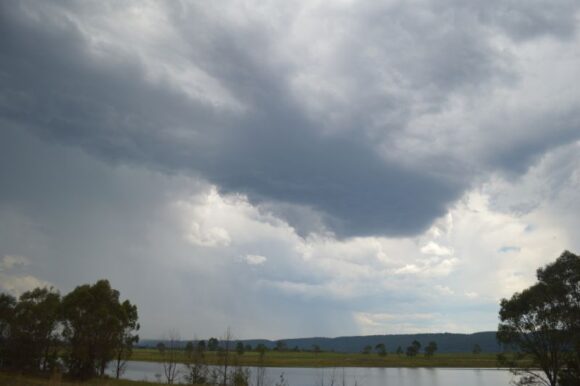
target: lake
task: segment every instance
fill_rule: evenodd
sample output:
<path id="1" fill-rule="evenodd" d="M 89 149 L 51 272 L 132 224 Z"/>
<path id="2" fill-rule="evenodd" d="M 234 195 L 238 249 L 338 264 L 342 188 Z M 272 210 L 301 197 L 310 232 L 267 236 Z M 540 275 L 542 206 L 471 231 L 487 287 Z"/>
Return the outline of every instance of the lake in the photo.
<path id="1" fill-rule="evenodd" d="M 343 386 L 343 378 L 345 381 L 344 386 L 382 386 L 386 385 L 407 386 L 508 386 L 514 376 L 506 369 L 474 369 L 452 368 L 339 368 L 285 368 L 267 367 L 266 372 L 266 385 L 274 386 L 279 380 L 282 373 L 287 381 L 287 386 L 330 386 L 331 380 L 335 380 L 334 385 Z M 159 377 L 163 381 L 163 367 L 161 363 L 151 362 L 129 361 L 123 379 L 157 381 Z M 180 365 L 180 373 L 185 375 L 185 367 Z M 255 374 L 255 368 L 248 367 L 253 377 Z M 181 375 L 178 380 L 183 380 Z M 251 384 L 255 383 L 253 378 Z"/>

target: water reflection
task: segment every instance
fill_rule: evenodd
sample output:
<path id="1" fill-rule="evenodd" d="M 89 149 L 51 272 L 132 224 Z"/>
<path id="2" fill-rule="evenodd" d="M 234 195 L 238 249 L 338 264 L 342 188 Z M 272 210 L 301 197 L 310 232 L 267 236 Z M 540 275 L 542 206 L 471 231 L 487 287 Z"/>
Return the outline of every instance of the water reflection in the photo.
<path id="1" fill-rule="evenodd" d="M 289 386 L 330 386 L 333 379 L 335 386 L 345 386 L 383 386 L 387 385 L 402 386 L 508 386 L 512 378 L 512 374 L 507 370 L 483 369 L 424 368 L 287 368 L 266 368 L 266 385 L 275 385 L 282 373 Z M 163 367 L 161 363 L 149 362 L 129 361 L 123 378 L 132 380 L 163 381 Z M 186 367 L 182 365 L 178 368 L 180 373 L 179 379 L 182 380 L 186 372 Z M 252 383 L 254 383 L 255 368 L 249 367 Z"/>

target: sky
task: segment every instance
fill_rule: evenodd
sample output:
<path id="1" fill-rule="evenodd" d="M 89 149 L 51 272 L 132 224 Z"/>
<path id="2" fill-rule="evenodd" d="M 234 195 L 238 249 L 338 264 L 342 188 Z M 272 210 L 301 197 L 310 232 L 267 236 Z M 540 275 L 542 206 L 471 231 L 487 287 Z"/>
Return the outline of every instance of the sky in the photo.
<path id="1" fill-rule="evenodd" d="M 0 2 L 0 290 L 17 295 L 36 286 L 51 286 L 63 293 L 104 277 L 140 310 L 141 338 L 160 338 L 176 332 L 183 338 L 221 336 L 228 327 L 238 339 L 441 332 L 491 331 L 497 328 L 499 301 L 533 284 L 537 268 L 556 259 L 565 250 L 580 253 L 580 31 L 580 2 L 575 0 L 405 1 L 304 0 L 286 1 L 20 1 Z"/>

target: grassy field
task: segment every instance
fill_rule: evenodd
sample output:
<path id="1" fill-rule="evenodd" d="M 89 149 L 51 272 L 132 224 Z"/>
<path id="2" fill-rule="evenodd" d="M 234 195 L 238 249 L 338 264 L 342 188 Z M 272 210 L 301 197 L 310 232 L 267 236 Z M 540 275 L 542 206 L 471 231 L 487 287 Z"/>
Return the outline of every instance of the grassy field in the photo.
<path id="1" fill-rule="evenodd" d="M 495 354 L 481 354 L 475 355 L 470 353 L 456 354 L 435 354 L 432 358 L 427 358 L 422 355 L 412 358 L 402 355 L 391 354 L 381 357 L 375 354 L 366 354 L 354 353 L 350 354 L 326 352 L 316 354 L 312 352 L 278 352 L 273 351 L 265 353 L 263 365 L 270 367 L 446 367 L 469 368 L 495 368 L 499 367 Z M 131 359 L 141 361 L 153 361 L 158 362 L 162 361 L 162 357 L 157 349 L 136 349 L 133 354 Z M 247 352 L 242 355 L 232 354 L 232 362 L 244 366 L 260 365 L 259 353 L 253 352 Z M 220 358 L 212 351 L 206 354 L 207 364 L 218 364 Z M 184 352 L 180 352 L 180 361 L 185 363 L 186 359 Z"/>
<path id="2" fill-rule="evenodd" d="M 146 386 L 159 385 L 156 383 L 152 383 L 141 381 L 115 380 L 113 379 L 99 379 L 91 381 L 82 382 L 75 382 L 63 380 L 59 377 L 53 377 L 49 379 L 37 377 L 25 376 L 14 374 L 0 373 L 0 385 L 5 386 Z"/>

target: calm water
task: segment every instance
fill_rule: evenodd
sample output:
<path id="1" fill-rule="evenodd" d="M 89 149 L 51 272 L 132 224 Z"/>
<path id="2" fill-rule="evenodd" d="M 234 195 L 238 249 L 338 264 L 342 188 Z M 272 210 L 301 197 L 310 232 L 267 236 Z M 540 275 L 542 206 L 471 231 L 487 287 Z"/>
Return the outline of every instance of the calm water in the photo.
<path id="1" fill-rule="evenodd" d="M 275 385 L 282 372 L 289 386 L 329 386 L 334 373 L 335 385 L 342 386 L 342 379 L 346 379 L 346 386 L 374 386 L 394 385 L 402 386 L 508 386 L 513 378 L 512 374 L 506 370 L 484 369 L 421 368 L 345 368 L 336 369 L 326 368 L 322 369 L 316 368 L 266 368 L 266 385 Z M 123 378 L 137 380 L 157 381 L 159 376 L 163 382 L 163 367 L 161 363 L 130 361 Z M 185 367 L 180 367 L 181 374 L 185 374 Z M 251 375 L 255 375 L 254 368 L 250 367 Z"/>

